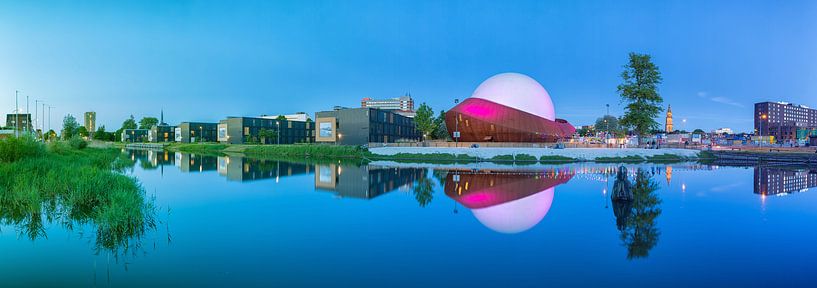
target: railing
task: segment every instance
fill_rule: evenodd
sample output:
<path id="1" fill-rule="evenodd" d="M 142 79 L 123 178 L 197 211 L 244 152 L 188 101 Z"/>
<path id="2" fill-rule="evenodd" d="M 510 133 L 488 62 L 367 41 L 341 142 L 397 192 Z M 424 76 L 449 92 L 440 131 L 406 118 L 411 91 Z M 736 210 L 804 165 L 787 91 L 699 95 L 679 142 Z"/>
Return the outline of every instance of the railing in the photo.
<path id="1" fill-rule="evenodd" d="M 131 143 L 124 146 L 128 149 L 152 150 L 164 150 L 165 146 L 167 146 L 167 144 L 163 143 Z"/>

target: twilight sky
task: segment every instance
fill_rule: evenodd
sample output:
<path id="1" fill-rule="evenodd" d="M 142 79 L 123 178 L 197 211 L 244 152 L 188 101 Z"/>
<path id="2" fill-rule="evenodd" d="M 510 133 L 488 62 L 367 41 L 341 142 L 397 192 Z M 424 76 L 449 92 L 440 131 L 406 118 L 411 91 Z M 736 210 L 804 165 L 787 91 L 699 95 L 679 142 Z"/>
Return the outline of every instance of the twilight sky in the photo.
<path id="1" fill-rule="evenodd" d="M 81 118 L 83 111 L 97 111 L 99 123 L 114 131 L 128 115 L 157 117 L 164 107 L 166 122 L 217 121 L 226 117 L 328 110 L 337 105 L 356 107 L 362 97 L 385 98 L 411 93 L 416 102 L 426 102 L 436 110 L 450 108 L 454 98 L 467 98 L 484 79 L 501 72 L 522 72 L 539 81 L 550 92 L 558 115 L 577 126 L 589 124 L 605 113 L 604 103 L 611 103 L 611 114 L 620 115 L 623 109 L 615 90 L 629 51 L 651 54 L 665 77 L 660 89 L 666 105 L 671 103 L 679 129 L 682 117 L 688 119 L 685 129 L 729 127 L 739 131 L 751 131 L 752 103 L 760 101 L 787 101 L 817 107 L 817 1 L 412 1 L 55 1 L 0 1 L 0 105 L 6 114 L 14 110 L 14 89 L 33 99 L 41 99 L 52 105 L 52 127 L 57 127 L 66 112 Z"/>

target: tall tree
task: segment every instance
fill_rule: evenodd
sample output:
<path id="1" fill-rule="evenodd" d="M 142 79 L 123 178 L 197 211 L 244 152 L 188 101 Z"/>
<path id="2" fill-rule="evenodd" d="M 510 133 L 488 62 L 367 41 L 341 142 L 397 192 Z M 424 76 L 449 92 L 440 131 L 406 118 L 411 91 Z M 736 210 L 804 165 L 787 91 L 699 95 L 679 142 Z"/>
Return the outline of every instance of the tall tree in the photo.
<path id="1" fill-rule="evenodd" d="M 63 122 L 62 135 L 63 139 L 68 139 L 75 135 L 76 134 L 79 127 L 80 126 L 76 120 L 76 118 L 70 114 L 69 114 L 64 117 Z"/>
<path id="2" fill-rule="evenodd" d="M 450 138 L 445 121 L 445 111 L 441 110 L 437 117 L 434 120 L 434 132 L 432 137 L 436 139 L 446 139 L 446 140 Z"/>
<path id="3" fill-rule="evenodd" d="M 157 118 L 153 117 L 143 117 L 139 122 L 139 129 L 149 129 L 156 125 L 158 125 L 159 121 Z"/>
<path id="4" fill-rule="evenodd" d="M 434 129 L 435 128 L 434 123 L 434 114 L 432 108 L 425 103 L 422 103 L 418 108 L 414 119 L 417 128 L 421 133 L 423 135 L 424 139 L 429 136 L 433 135 Z"/>
<path id="5" fill-rule="evenodd" d="M 646 135 L 652 129 L 658 128 L 659 123 L 653 119 L 658 116 L 662 109 L 661 104 L 664 101 L 658 92 L 658 86 L 662 81 L 662 77 L 656 65 L 651 61 L 651 57 L 647 54 L 629 53 L 629 63 L 624 66 L 624 71 L 620 74 L 624 82 L 616 87 L 623 101 L 627 103 L 625 115 L 621 119 L 620 124 L 631 128 L 640 136 Z M 644 137 L 638 137 L 640 141 Z"/>
<path id="6" fill-rule="evenodd" d="M 137 129 L 137 124 L 133 115 L 130 115 L 130 118 L 125 120 L 122 125 L 121 129 Z"/>
<path id="7" fill-rule="evenodd" d="M 79 126 L 77 130 L 76 131 L 76 135 L 78 135 L 81 137 L 88 137 L 89 135 L 89 133 L 87 129 L 83 126 Z"/>

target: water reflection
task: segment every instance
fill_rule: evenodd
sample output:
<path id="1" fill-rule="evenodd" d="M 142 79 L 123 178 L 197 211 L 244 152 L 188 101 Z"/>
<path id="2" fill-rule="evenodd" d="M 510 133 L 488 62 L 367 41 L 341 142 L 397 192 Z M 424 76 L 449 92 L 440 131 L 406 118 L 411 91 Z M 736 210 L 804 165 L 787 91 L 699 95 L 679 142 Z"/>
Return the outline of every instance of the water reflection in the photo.
<path id="1" fill-rule="evenodd" d="M 474 215 L 483 225 L 497 232 L 511 234 L 523 232 L 533 227 L 541 221 L 548 212 L 553 201 L 555 187 L 568 182 L 574 175 L 574 171 L 570 170 L 552 169 L 542 171 L 532 170 L 507 170 L 496 169 L 492 170 L 450 170 L 447 174 L 444 188 L 446 195 L 471 210 Z"/>
<path id="2" fill-rule="evenodd" d="M 238 156 L 222 156 L 217 158 L 218 169 L 218 173 L 223 176 L 227 177 L 228 180 L 241 182 L 268 179 L 274 179 L 278 180 L 283 177 L 312 173 L 312 166 L 302 163 L 297 163 L 267 160 L 246 158 Z"/>
<path id="3" fill-rule="evenodd" d="M 803 168 L 767 167 L 754 167 L 754 193 L 762 195 L 774 195 L 778 196 L 787 195 L 791 193 L 807 191 L 810 188 L 817 187 L 817 169 L 813 168 L 811 170 Z"/>
<path id="4" fill-rule="evenodd" d="M 330 191 L 336 193 L 338 197 L 350 198 L 371 199 L 395 190 L 402 188 L 407 191 L 415 181 L 427 180 L 426 177 L 427 170 L 423 168 L 409 168 L 387 167 L 372 165 L 366 165 L 358 167 L 333 164 L 316 164 L 315 169 L 315 189 L 321 191 Z"/>
<path id="5" fill-rule="evenodd" d="M 657 182 L 651 178 L 654 173 L 649 173 L 640 168 L 636 171 L 635 184 L 631 183 L 627 176 L 627 169 L 621 166 L 616 175 L 613 191 L 611 195 L 614 214 L 616 218 L 616 225 L 620 233 L 620 238 L 628 251 L 627 258 L 630 259 L 647 257 L 651 249 L 657 244 L 660 233 L 655 220 L 662 213 L 659 205 L 661 201 L 656 192 L 659 186 Z"/>

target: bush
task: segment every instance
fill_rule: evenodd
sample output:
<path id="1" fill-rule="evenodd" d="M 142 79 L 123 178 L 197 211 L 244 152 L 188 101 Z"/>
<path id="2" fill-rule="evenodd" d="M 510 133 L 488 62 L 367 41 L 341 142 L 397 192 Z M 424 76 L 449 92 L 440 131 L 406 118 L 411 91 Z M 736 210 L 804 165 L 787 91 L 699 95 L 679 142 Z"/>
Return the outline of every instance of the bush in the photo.
<path id="1" fill-rule="evenodd" d="M 0 141 L 0 162 L 14 162 L 24 158 L 36 157 L 45 153 L 44 145 L 38 142 L 30 136 L 22 136 L 20 137 L 11 137 L 1 140 Z"/>
<path id="2" fill-rule="evenodd" d="M 515 160 L 517 161 L 521 161 L 536 162 L 537 160 L 538 159 L 534 156 L 526 154 L 518 154 L 515 156 Z"/>
<path id="3" fill-rule="evenodd" d="M 68 141 L 70 146 L 75 149 L 79 150 L 83 149 L 87 147 L 88 143 L 80 137 L 78 136 L 74 136 Z"/>

